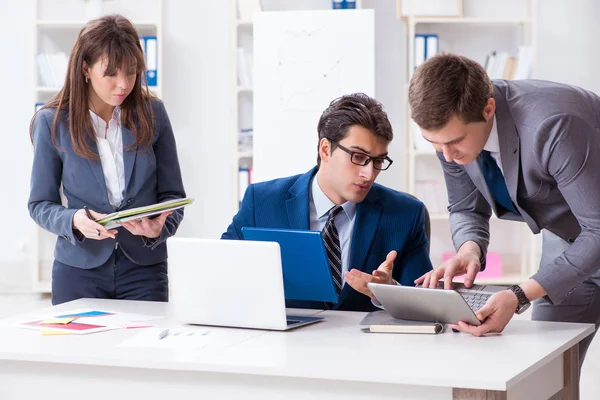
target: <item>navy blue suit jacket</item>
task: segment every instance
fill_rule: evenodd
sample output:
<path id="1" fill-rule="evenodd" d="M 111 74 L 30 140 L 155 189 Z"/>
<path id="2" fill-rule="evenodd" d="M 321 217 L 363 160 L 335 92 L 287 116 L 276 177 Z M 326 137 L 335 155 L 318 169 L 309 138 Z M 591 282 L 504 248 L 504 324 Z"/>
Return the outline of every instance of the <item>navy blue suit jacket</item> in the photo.
<path id="1" fill-rule="evenodd" d="M 72 223 L 75 212 L 85 206 L 100 213 L 111 213 L 115 211 L 110 204 L 100 160 L 89 161 L 74 152 L 69 130 L 64 123 L 59 122 L 56 134 L 57 149 L 52 142 L 50 132 L 56 109 L 44 109 L 37 114 L 33 126 L 33 136 L 34 152 L 30 194 L 28 206 L 31 217 L 40 226 L 58 236 L 54 254 L 55 259 L 70 266 L 88 269 L 104 264 L 115 249 L 115 239 L 98 240 L 78 239 L 73 231 Z M 156 128 L 150 145 L 147 149 L 137 148 L 128 149 L 135 141 L 134 132 L 122 126 L 125 185 L 123 202 L 116 211 L 148 205 L 185 196 L 172 128 L 163 103 L 157 99 L 152 101 Z M 159 238 L 151 244 L 139 236 L 134 236 L 124 228 L 120 228 L 116 238 L 121 249 L 132 262 L 141 265 L 150 265 L 165 261 L 167 257 L 166 239 L 175 233 L 183 217 L 183 210 L 179 209 L 168 216 Z M 62 205 L 59 191 L 61 184 L 67 204 Z M 91 146 L 97 154 L 96 141 L 90 141 Z M 67 112 L 62 111 L 63 121 L 68 121 Z"/>
<path id="2" fill-rule="evenodd" d="M 399 253 L 394 263 L 393 274 L 394 279 L 403 285 L 414 286 L 414 280 L 432 269 L 427 249 L 428 241 L 425 232 L 423 203 L 407 195 L 379 185 L 375 184 L 363 202 L 357 204 L 355 222 L 351 243 L 349 267 L 370 274 L 383 262 L 390 251 L 395 250 Z M 221 238 L 243 240 L 241 227 L 256 227 L 294 229 L 310 229 L 309 213 L 310 183 L 318 168 L 315 168 L 304 174 L 251 185 L 247 189 L 239 212 L 235 215 L 231 224 Z M 336 310 L 369 311 L 375 309 L 370 298 L 354 290 L 348 285 L 344 284 Z M 323 302 L 287 301 L 287 307 L 306 308 L 323 308 Z"/>

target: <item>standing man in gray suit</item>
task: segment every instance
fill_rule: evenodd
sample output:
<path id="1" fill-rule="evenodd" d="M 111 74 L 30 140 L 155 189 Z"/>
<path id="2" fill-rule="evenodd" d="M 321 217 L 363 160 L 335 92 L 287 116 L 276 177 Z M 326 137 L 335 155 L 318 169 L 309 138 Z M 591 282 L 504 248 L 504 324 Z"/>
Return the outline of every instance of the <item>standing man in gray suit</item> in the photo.
<path id="1" fill-rule="evenodd" d="M 600 320 L 600 147 L 600 97 L 581 88 L 539 80 L 505 81 L 490 81 L 484 69 L 475 61 L 456 55 L 440 55 L 427 61 L 416 70 L 410 84 L 409 101 L 413 120 L 418 124 L 425 139 L 432 143 L 442 164 L 449 198 L 450 224 L 457 255 L 416 281 L 427 287 L 435 287 L 441 278 L 450 289 L 452 277 L 467 273 L 466 284 L 471 285 L 477 273 L 485 267 L 485 256 L 489 241 L 489 220 L 492 210 L 499 218 L 525 222 L 534 233 L 543 232 L 543 253 L 539 270 L 526 281 L 494 295 L 476 315 L 485 323 L 477 327 L 461 322 L 453 328 L 476 335 L 502 331 L 515 312 L 520 313 L 534 300 L 533 320 L 542 320 L 594 323 L 598 327 Z M 580 344 L 580 363 L 592 339 L 589 337 Z"/>

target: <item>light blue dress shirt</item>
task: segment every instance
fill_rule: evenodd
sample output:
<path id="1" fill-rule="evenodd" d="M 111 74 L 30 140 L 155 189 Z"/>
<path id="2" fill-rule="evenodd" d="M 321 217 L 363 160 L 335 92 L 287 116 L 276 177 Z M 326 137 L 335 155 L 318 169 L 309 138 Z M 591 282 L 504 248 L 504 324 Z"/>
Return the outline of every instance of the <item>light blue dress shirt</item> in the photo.
<path id="1" fill-rule="evenodd" d="M 349 261 L 351 245 L 351 240 L 353 232 L 356 213 L 356 203 L 348 201 L 342 204 L 343 211 L 337 215 L 334 222 L 340 239 L 340 246 L 342 254 L 342 278 L 343 284 L 345 283 L 344 274 L 350 269 L 349 265 Z M 322 231 L 328 218 L 328 211 L 336 205 L 324 194 L 318 183 L 318 172 L 312 179 L 311 185 L 309 210 L 310 224 L 310 229 L 315 230 Z"/>

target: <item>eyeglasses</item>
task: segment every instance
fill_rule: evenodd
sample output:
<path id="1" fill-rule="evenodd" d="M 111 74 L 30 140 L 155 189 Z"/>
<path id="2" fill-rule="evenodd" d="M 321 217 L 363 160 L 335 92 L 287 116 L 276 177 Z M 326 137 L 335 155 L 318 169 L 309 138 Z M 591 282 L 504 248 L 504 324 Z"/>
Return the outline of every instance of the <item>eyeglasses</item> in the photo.
<path id="1" fill-rule="evenodd" d="M 372 160 L 374 169 L 383 171 L 389 168 L 394 161 L 388 157 L 378 158 L 373 158 L 362 152 L 356 152 L 349 149 L 330 139 L 329 140 L 330 142 L 338 147 L 342 150 L 350 155 L 350 159 L 353 164 L 361 166 L 367 166 Z"/>

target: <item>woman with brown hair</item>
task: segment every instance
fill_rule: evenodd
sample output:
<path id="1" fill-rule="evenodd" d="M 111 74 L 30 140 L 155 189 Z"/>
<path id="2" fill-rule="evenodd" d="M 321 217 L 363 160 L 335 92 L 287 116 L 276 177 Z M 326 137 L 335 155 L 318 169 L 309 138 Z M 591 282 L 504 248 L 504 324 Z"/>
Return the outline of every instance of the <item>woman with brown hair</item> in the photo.
<path id="1" fill-rule="evenodd" d="M 172 128 L 163 103 L 151 94 L 146 83 L 144 58 L 137 31 L 130 21 L 120 15 L 109 15 L 91 21 L 81 30 L 70 55 L 67 74 L 63 88 L 32 119 L 30 133 L 34 148 L 30 196 L 28 205 L 31 217 L 43 228 L 58 235 L 52 274 L 52 303 L 57 304 L 83 297 L 168 301 L 167 254 L 166 239 L 175 233 L 183 217 L 183 209 L 163 214 L 153 219 L 145 218 L 124 223 L 117 229 L 109 230 L 94 221 L 108 213 L 152 204 L 185 196 Z"/>

